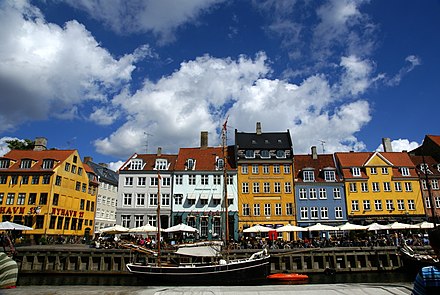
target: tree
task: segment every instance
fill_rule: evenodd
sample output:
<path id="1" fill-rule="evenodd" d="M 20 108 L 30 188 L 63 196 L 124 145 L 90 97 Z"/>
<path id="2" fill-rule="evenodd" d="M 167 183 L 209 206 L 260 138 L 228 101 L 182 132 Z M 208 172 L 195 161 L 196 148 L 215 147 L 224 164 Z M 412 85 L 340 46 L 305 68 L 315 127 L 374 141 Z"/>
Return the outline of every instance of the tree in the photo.
<path id="1" fill-rule="evenodd" d="M 12 150 L 33 150 L 35 145 L 35 141 L 28 139 L 20 140 L 16 139 L 14 140 L 10 140 L 4 141 L 8 144 L 8 148 Z"/>

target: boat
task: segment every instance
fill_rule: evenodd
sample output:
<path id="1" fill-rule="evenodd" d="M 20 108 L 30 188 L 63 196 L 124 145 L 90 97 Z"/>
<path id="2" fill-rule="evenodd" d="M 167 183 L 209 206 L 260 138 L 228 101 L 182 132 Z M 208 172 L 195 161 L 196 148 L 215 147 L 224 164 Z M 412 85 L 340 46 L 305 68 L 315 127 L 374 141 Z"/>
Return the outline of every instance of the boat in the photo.
<path id="1" fill-rule="evenodd" d="M 402 270 L 413 275 L 418 273 L 422 268 L 427 266 L 438 265 L 440 266 L 440 262 L 438 258 L 427 254 L 421 254 L 417 253 L 408 245 L 405 244 L 399 249 L 403 264 Z"/>
<path id="2" fill-rule="evenodd" d="M 277 281 L 304 281 L 308 280 L 309 276 L 305 274 L 291 273 L 276 273 L 268 276 L 267 275 L 267 279 Z"/>
<path id="3" fill-rule="evenodd" d="M 228 248 L 228 226 L 225 226 L 224 241 L 210 241 L 188 244 L 176 245 L 177 250 L 174 254 L 181 258 L 170 262 L 162 262 L 161 255 L 160 243 L 157 243 L 158 247 L 157 252 L 155 255 L 154 263 L 149 263 L 147 258 L 142 264 L 136 261 L 126 264 L 128 271 L 133 274 L 140 276 L 144 283 L 151 285 L 239 285 L 256 284 L 265 282 L 267 277 L 270 273 L 270 256 L 266 248 L 253 254 L 249 257 L 240 259 L 230 259 Z M 227 194 L 226 175 L 226 165 L 223 165 L 223 183 L 224 215 L 225 219 L 223 223 L 227 225 L 228 207 L 226 199 Z M 222 131 L 224 164 L 226 162 L 226 122 Z M 160 200 L 158 200 L 157 219 L 159 221 L 160 211 Z M 158 223 L 157 240 L 160 241 L 160 221 Z"/>

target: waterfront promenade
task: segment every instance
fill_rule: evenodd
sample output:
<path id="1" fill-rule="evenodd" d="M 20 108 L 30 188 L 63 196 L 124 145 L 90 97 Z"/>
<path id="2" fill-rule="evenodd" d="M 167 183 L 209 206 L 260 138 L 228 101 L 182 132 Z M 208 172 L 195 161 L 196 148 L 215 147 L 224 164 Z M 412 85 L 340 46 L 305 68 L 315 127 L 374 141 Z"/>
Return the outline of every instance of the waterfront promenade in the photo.
<path id="1" fill-rule="evenodd" d="M 411 294 L 412 284 L 408 283 L 378 284 L 373 284 L 332 284 L 278 285 L 248 286 L 228 286 L 164 287 L 166 286 L 148 287 L 106 286 L 19 286 L 15 289 L 0 290 L 0 294 L 5 295 L 86 295 L 139 295 L 162 294 L 174 294 L 185 295 L 195 294 L 199 295 L 210 294 L 238 294 L 242 295 L 259 294 L 269 295 L 276 294 L 315 295 L 330 294 L 350 294 L 383 295 L 407 295 Z"/>

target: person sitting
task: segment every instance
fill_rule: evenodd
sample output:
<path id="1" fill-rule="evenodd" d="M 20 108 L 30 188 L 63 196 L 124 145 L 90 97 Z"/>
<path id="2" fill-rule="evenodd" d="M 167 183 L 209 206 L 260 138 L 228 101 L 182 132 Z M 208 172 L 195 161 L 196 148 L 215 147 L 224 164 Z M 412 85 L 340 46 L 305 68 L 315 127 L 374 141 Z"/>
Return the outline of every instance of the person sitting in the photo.
<path id="1" fill-rule="evenodd" d="M 412 295 L 429 295 L 440 294 L 440 264 L 424 267 L 420 270 L 416 277 L 412 291 Z M 429 232 L 429 243 L 432 248 L 437 256 L 437 258 L 440 258 L 440 228 L 438 227 Z"/>

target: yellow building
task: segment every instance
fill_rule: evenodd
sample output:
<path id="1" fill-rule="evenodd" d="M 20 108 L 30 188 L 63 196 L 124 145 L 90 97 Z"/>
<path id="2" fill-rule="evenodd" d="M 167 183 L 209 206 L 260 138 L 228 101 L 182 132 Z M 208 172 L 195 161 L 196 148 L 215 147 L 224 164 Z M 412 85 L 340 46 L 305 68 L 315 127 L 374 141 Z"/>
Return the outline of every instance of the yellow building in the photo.
<path id="1" fill-rule="evenodd" d="M 261 124 L 257 123 L 256 133 L 247 133 L 235 131 L 235 142 L 238 177 L 238 202 L 239 222 L 238 227 L 240 232 L 249 227 L 258 224 L 265 225 L 274 228 L 288 224 L 294 224 L 295 220 L 294 209 L 293 171 L 292 167 L 293 161 L 292 145 L 289 131 L 285 132 L 261 132 Z"/>
<path id="2" fill-rule="evenodd" d="M 37 145 L 35 150 L 12 150 L 0 159 L 0 221 L 10 221 L 32 227 L 33 231 L 23 232 L 37 240 L 43 236 L 54 238 L 61 236 L 78 238 L 87 235 L 93 234 L 97 187 L 94 180 L 89 178 L 76 150 L 46 150 L 44 145 Z"/>
<path id="3" fill-rule="evenodd" d="M 369 223 L 377 221 L 392 222 L 392 221 L 409 222 L 414 223 L 420 221 L 425 215 L 424 206 L 417 174 L 415 167 L 408 154 L 404 152 L 348 152 L 344 153 L 335 153 L 338 165 L 345 182 L 347 213 L 349 221 L 360 223 Z"/>

